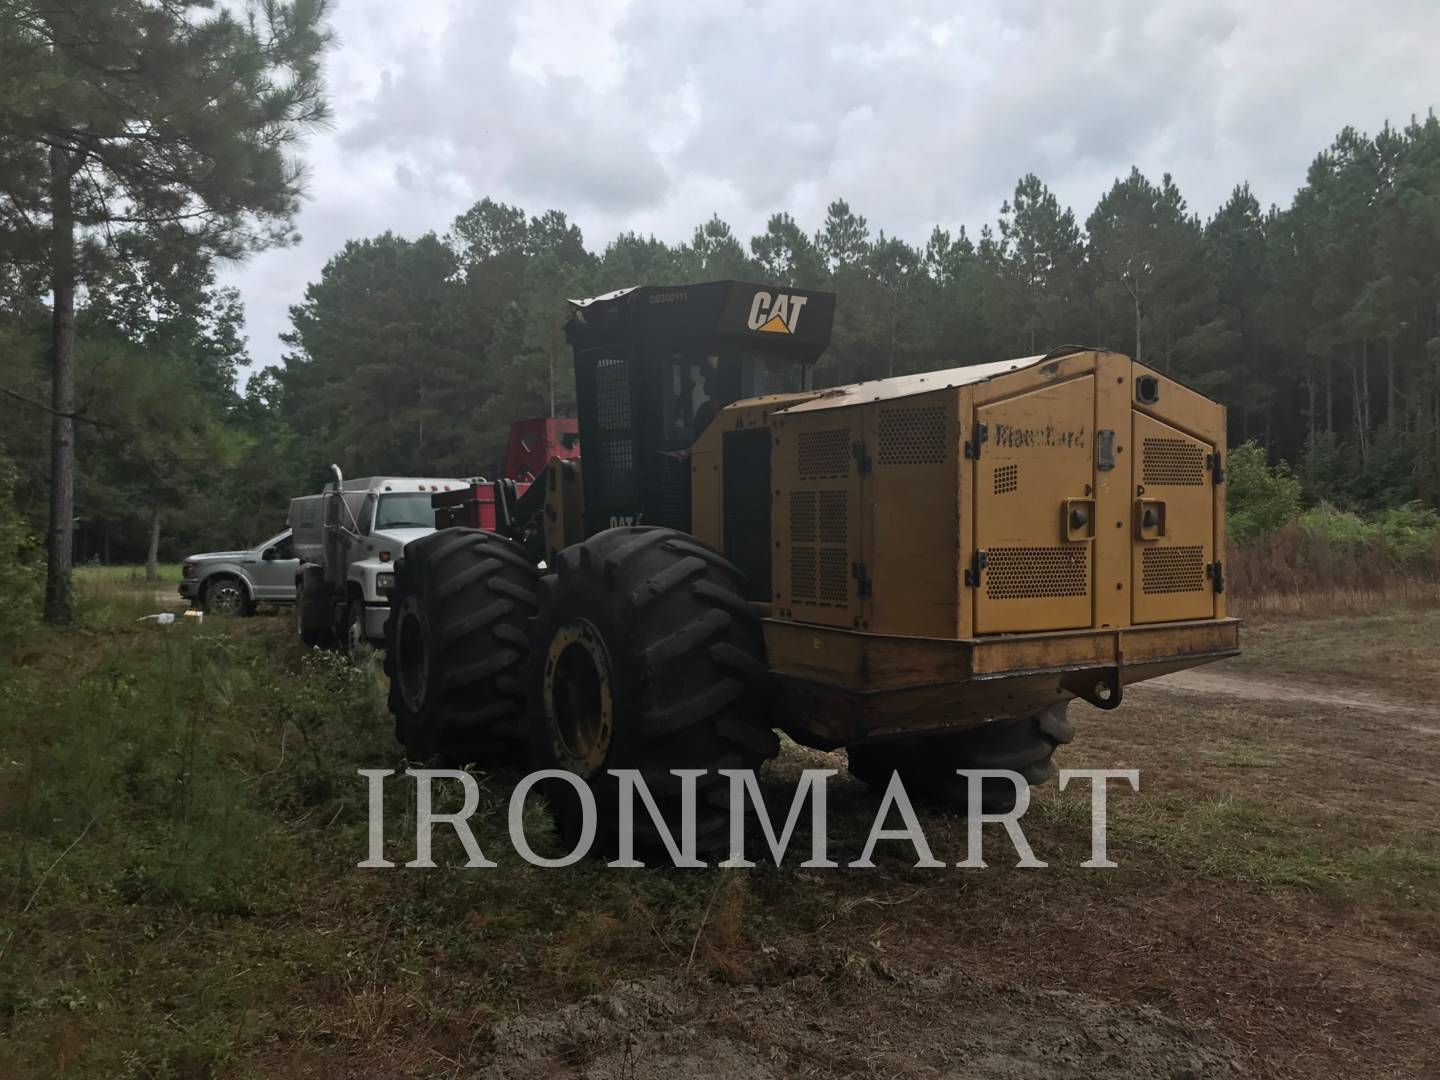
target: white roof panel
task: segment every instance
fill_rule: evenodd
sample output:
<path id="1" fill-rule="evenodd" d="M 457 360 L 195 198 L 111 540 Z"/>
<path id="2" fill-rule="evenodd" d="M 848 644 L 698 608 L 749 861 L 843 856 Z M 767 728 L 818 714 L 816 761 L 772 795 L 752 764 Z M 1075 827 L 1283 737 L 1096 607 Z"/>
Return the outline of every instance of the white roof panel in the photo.
<path id="1" fill-rule="evenodd" d="M 992 378 L 1039 364 L 1047 358 L 1043 354 L 1017 359 L 899 376 L 822 390 L 816 397 L 783 411 L 787 413 L 797 413 L 907 397 L 934 391 L 982 382 Z"/>

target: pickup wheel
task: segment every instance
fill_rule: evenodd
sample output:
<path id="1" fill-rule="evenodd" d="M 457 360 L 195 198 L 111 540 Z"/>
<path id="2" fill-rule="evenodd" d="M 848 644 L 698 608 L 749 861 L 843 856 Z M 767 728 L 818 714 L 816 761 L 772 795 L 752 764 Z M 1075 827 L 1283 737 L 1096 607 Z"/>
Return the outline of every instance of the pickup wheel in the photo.
<path id="1" fill-rule="evenodd" d="M 207 581 L 203 587 L 199 606 L 206 614 L 238 616 L 247 616 L 253 613 L 254 606 L 242 582 L 237 578 L 230 575 L 217 575 Z"/>
<path id="2" fill-rule="evenodd" d="M 607 530 L 558 554 L 555 573 L 542 577 L 542 610 L 534 631 L 530 681 L 532 764 L 537 769 L 568 771 L 585 779 L 596 801 L 597 831 L 592 851 L 614 855 L 618 846 L 619 783 L 609 770 L 638 769 L 677 845 L 681 840 L 682 789 L 671 769 L 704 769 L 696 784 L 696 852 L 713 852 L 729 841 L 730 785 L 719 769 L 756 769 L 780 749 L 768 718 L 768 673 L 760 619 L 744 595 L 742 575 L 734 565 L 685 534 L 663 528 L 629 527 Z M 583 837 L 579 795 L 569 782 L 545 781 L 540 785 L 568 848 Z M 634 801 L 633 841 L 637 855 L 662 853 L 660 834 L 638 794 Z"/>
<path id="3" fill-rule="evenodd" d="M 995 721 L 963 732 L 901 738 L 849 747 L 849 771 L 876 790 L 884 790 L 897 770 L 909 795 L 952 805 L 963 811 L 968 807 L 968 782 L 955 771 L 961 769 L 1001 769 L 1018 773 L 1031 785 L 1042 784 L 1056 775 L 1052 757 L 1056 748 L 1073 740 L 1075 728 L 1066 716 L 1068 701 L 1061 701 L 1020 719 Z M 1013 809 L 1017 796 L 1014 784 L 1006 778 L 982 779 L 981 802 L 984 813 L 1005 813 Z"/>
<path id="4" fill-rule="evenodd" d="M 521 675 L 529 652 L 525 626 L 539 612 L 536 591 L 538 571 L 519 545 L 497 534 L 471 529 L 445 529 L 409 543 L 397 565 L 387 629 L 386 672 L 390 677 L 389 706 L 396 720 L 396 737 L 417 760 L 437 754 L 459 765 L 523 757 L 525 702 Z"/>

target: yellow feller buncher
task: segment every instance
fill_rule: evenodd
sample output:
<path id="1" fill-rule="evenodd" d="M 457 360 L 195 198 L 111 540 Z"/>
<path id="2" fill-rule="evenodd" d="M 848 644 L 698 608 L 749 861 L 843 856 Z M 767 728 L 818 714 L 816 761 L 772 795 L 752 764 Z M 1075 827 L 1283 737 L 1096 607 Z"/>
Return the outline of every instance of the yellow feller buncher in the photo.
<path id="1" fill-rule="evenodd" d="M 1223 574 L 1225 410 L 1220 405 L 1117 352 L 1066 346 L 1038 356 L 814 390 L 813 367 L 830 340 L 834 294 L 736 282 L 685 286 L 635 288 L 573 303 L 567 331 L 574 353 L 582 460 L 554 460 L 526 491 L 497 482 L 498 531 L 446 529 L 409 544 L 397 566 L 387 650 L 398 735 L 412 753 L 487 764 L 523 745 L 532 766 L 570 771 L 587 780 L 599 806 L 600 845 L 614 846 L 616 769 L 639 769 L 667 820 L 679 821 L 680 785 L 670 769 L 700 769 L 697 828 L 700 849 L 713 850 L 728 838 L 729 783 L 716 769 L 755 768 L 778 752 L 777 730 L 812 748 L 846 748 L 852 773 L 880 786 L 899 770 L 910 794 L 965 804 L 959 768 L 1007 768 L 1038 784 L 1053 775 L 1052 752 L 1074 735 L 1066 707 L 1075 697 L 1105 710 L 1119 705 L 1126 685 L 1237 653 L 1238 620 L 1226 617 Z M 984 789 L 987 810 L 1014 803 L 1011 783 Z M 562 804 L 558 817 L 571 838 L 578 823 Z"/>

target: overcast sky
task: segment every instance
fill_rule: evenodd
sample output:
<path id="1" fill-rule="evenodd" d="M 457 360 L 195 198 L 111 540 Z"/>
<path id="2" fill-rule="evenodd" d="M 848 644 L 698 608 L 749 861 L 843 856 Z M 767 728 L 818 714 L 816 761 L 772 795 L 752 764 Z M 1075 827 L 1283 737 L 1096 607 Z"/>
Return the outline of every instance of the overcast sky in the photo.
<path id="1" fill-rule="evenodd" d="M 748 239 L 774 210 L 787 210 L 813 232 L 832 198 L 843 197 L 877 229 L 921 243 L 935 224 L 973 229 L 991 220 L 1022 174 L 1035 171 L 1083 220 L 1102 192 L 1134 163 L 1154 178 L 1169 170 L 1195 211 L 1207 216 L 1240 180 L 1248 180 L 1262 203 L 1288 202 L 1313 157 L 1346 123 L 1370 132 L 1440 105 L 1440 0 L 1096 0 L 1045 3 L 1022 0 L 531 0 L 338 0 L 327 70 L 335 124 L 306 144 L 311 177 L 298 248 L 267 253 L 224 274 L 245 296 L 251 354 L 258 365 L 278 362 L 289 309 L 344 241 L 390 230 L 408 236 L 444 229 L 455 215 L 486 195 L 537 212 L 553 207 L 569 213 L 594 251 L 625 229 L 679 242 L 715 212 Z"/>

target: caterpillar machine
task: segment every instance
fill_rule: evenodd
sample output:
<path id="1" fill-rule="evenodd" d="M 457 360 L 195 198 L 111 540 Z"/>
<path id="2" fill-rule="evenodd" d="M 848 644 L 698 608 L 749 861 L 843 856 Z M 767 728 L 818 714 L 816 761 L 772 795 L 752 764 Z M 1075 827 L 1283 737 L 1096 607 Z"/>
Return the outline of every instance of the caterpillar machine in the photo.
<path id="1" fill-rule="evenodd" d="M 389 629 L 390 700 L 400 738 L 412 753 L 485 763 L 525 746 L 532 764 L 585 777 L 597 800 L 601 844 L 613 843 L 615 784 L 607 769 L 639 768 L 667 820 L 679 821 L 680 783 L 669 770 L 699 768 L 697 832 L 702 849 L 727 840 L 729 781 L 714 770 L 755 767 L 778 752 L 777 730 L 812 748 L 846 748 L 852 773 L 880 786 L 899 770 L 911 795 L 966 804 L 960 768 L 1007 768 L 1038 784 L 1053 775 L 1052 752 L 1074 734 L 1067 707 L 1075 698 L 1104 710 L 1120 705 L 1126 685 L 1238 653 L 1238 621 L 1226 616 L 1223 573 L 1225 409 L 1120 353 L 1068 346 L 1037 356 L 816 390 L 813 371 L 832 330 L 834 294 L 732 282 L 635 288 L 573 303 L 567 333 L 574 355 L 582 460 L 552 460 L 523 496 L 502 506 L 495 532 L 448 528 L 408 544 L 398 565 Z M 1013 783 L 983 788 L 987 810 L 1014 804 Z M 562 832 L 573 833 L 574 814 L 560 805 Z"/>

